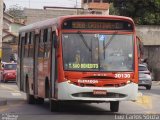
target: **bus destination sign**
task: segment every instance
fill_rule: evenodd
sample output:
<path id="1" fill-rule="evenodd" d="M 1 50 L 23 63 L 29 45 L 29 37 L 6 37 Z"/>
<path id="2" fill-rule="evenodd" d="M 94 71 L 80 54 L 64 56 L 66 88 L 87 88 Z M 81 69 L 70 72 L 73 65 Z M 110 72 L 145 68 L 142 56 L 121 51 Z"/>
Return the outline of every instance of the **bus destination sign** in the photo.
<path id="1" fill-rule="evenodd" d="M 93 20 L 80 20 L 82 21 L 74 20 L 67 20 L 69 21 L 65 21 L 63 24 L 63 27 L 61 28 L 66 29 L 89 29 L 94 30 L 92 29 L 99 30 L 133 30 L 133 25 L 130 23 L 126 21 L 114 20 L 95 20 L 97 21 Z"/>
<path id="2" fill-rule="evenodd" d="M 114 24 L 110 22 L 104 23 L 106 22 L 73 22 L 72 24 L 72 28 L 79 29 L 79 28 L 82 29 L 112 29 L 113 28 L 118 29 L 122 29 L 123 28 L 123 24 L 119 23 L 116 23 Z"/>

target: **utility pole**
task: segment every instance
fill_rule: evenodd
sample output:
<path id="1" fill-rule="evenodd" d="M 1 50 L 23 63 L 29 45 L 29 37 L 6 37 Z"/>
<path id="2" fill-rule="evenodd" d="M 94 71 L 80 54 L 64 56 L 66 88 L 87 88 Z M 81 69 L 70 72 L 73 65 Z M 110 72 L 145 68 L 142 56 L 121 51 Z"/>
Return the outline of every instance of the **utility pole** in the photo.
<path id="1" fill-rule="evenodd" d="M 1 66 L 2 54 L 2 40 L 3 26 L 3 0 L 0 0 L 0 68 L 1 70 Z"/>
<path id="2" fill-rule="evenodd" d="M 30 0 L 29 1 L 29 9 L 30 7 Z"/>
<path id="3" fill-rule="evenodd" d="M 76 9 L 78 6 L 77 7 L 78 4 L 77 0 L 76 1 Z"/>

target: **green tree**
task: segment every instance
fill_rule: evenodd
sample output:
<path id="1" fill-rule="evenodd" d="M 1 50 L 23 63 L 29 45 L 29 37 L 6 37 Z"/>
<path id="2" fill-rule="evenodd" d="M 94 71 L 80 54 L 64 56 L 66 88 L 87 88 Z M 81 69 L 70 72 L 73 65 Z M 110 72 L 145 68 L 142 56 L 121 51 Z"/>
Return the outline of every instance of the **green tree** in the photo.
<path id="1" fill-rule="evenodd" d="M 151 25 L 160 25 L 160 0 L 112 0 L 113 2 L 113 4 L 115 8 L 119 15 L 126 16 L 133 18 L 136 24 Z"/>

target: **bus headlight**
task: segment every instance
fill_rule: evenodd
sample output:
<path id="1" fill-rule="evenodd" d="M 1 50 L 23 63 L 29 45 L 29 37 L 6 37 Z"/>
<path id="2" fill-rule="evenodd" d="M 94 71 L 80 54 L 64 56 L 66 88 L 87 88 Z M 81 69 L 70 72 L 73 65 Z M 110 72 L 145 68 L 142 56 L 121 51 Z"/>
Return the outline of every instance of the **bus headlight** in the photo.
<path id="1" fill-rule="evenodd" d="M 128 84 L 132 83 L 132 80 L 128 80 L 127 83 Z"/>

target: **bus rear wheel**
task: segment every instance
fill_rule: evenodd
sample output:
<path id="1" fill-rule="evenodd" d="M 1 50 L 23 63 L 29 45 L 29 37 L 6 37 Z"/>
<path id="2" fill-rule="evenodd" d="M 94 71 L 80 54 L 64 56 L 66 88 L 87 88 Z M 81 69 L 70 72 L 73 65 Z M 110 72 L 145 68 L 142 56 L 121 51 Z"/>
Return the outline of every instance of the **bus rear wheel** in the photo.
<path id="1" fill-rule="evenodd" d="M 110 104 L 110 108 L 111 112 L 118 112 L 119 108 L 119 101 L 111 101 Z"/>
<path id="2" fill-rule="evenodd" d="M 35 99 L 36 104 L 44 104 L 44 98 L 41 98 L 39 97 Z"/>
<path id="3" fill-rule="evenodd" d="M 29 91 L 29 85 L 27 81 L 26 84 L 27 82 L 26 91 L 26 95 L 28 104 L 34 104 L 35 103 L 35 99 L 34 95 L 31 95 Z"/>
<path id="4" fill-rule="evenodd" d="M 35 103 L 35 99 L 34 96 L 27 93 L 27 100 L 28 104 L 34 104 Z"/>

